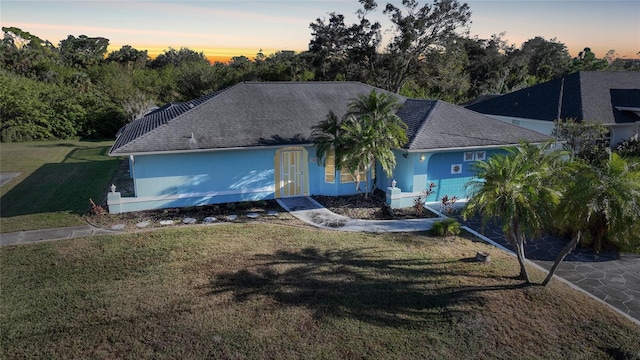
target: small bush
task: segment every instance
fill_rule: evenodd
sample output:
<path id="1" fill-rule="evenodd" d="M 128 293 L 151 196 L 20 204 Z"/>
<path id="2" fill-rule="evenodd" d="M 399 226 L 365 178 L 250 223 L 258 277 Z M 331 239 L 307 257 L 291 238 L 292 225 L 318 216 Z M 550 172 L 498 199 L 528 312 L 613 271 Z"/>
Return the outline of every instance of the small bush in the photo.
<path id="1" fill-rule="evenodd" d="M 436 236 L 443 236 L 447 237 L 456 235 L 460 234 L 461 226 L 459 222 L 454 219 L 451 218 L 435 222 L 431 230 L 432 234 Z"/>
<path id="2" fill-rule="evenodd" d="M 636 137 L 633 137 L 626 139 L 619 144 L 618 144 L 615 150 L 618 153 L 622 156 L 627 157 L 629 156 L 640 157 L 640 138 Z"/>

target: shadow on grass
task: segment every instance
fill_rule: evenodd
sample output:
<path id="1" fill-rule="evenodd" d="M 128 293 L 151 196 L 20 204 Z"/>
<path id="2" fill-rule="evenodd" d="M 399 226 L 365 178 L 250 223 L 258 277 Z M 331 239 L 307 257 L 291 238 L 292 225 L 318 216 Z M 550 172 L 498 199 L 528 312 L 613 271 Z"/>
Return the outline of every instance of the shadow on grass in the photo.
<path id="1" fill-rule="evenodd" d="M 312 310 L 316 318 L 351 318 L 378 325 L 403 328 L 430 325 L 455 318 L 464 318 L 466 314 L 482 307 L 485 301 L 479 292 L 519 288 L 523 286 L 509 284 L 494 286 L 450 286 L 452 280 L 448 277 L 468 276 L 489 279 L 495 277 L 462 273 L 449 265 L 461 262 L 457 260 L 432 262 L 424 259 L 403 259 L 379 258 L 380 254 L 363 253 L 364 249 L 320 251 L 314 248 L 307 248 L 297 252 L 281 251 L 271 255 L 262 255 L 255 259 L 258 264 L 249 269 L 217 274 L 208 286 L 210 296 L 231 293 L 237 302 L 246 302 L 262 297 L 267 297 L 285 306 L 302 306 Z"/>
<path id="2" fill-rule="evenodd" d="M 119 159 L 105 157 L 109 147 L 97 147 L 95 148 L 80 148 L 72 150 L 61 163 L 47 163 L 40 167 L 2 196 L 0 200 L 0 212 L 3 217 L 7 217 L 55 212 L 69 212 L 77 214 L 85 214 L 90 208 L 89 198 L 91 198 L 97 203 L 102 202 L 108 191 L 109 182 L 112 178 L 119 164 Z M 66 146 L 66 144 L 59 144 L 55 146 Z"/>

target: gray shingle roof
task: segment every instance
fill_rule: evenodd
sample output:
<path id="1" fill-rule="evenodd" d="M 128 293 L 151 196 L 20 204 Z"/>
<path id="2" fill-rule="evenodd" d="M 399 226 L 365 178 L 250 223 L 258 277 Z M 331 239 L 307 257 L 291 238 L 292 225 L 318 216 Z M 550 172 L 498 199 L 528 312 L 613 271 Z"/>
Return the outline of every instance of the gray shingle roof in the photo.
<path id="1" fill-rule="evenodd" d="M 362 83 L 352 82 L 277 82 L 255 83 L 246 82 L 235 85 L 225 90 L 210 94 L 189 102 L 167 105 L 123 127 L 110 152 L 113 156 L 143 153 L 206 149 L 217 149 L 294 144 L 308 144 L 312 126 L 325 119 L 330 110 L 340 117 L 347 111 L 348 103 L 359 95 L 367 94 L 373 90 L 384 91 Z M 403 106 L 397 113 L 409 126 L 408 136 L 411 142 L 405 147 L 410 150 L 515 144 L 522 138 L 534 143 L 549 138 L 544 135 L 495 120 L 475 112 L 440 101 L 410 100 L 390 92 Z"/>
<path id="2" fill-rule="evenodd" d="M 518 143 L 523 140 L 533 143 L 543 142 L 550 139 L 549 136 L 527 129 L 500 121 L 467 109 L 441 101 L 408 99 L 396 114 L 408 125 L 407 134 L 410 142 L 404 147 L 410 150 L 436 150 L 440 149 L 489 146 L 500 146 Z"/>
<path id="3" fill-rule="evenodd" d="M 257 83 L 240 83 L 220 92 L 203 97 L 201 102 L 192 108 L 173 114 L 164 114 L 165 110 L 159 110 L 133 122 L 124 128 L 109 153 L 113 155 L 124 155 L 132 153 L 156 152 L 200 149 L 212 149 L 308 143 L 312 126 L 325 119 L 331 109 L 340 117 L 346 113 L 349 101 L 359 95 L 367 94 L 373 90 L 384 91 L 362 83 L 354 82 L 273 82 Z M 397 97 L 401 103 L 406 99 L 403 97 L 389 93 Z"/>
<path id="4" fill-rule="evenodd" d="M 552 121 L 558 118 L 558 107 L 562 87 L 562 104 L 560 118 L 565 119 L 569 118 L 599 122 L 604 124 L 625 123 L 640 121 L 640 117 L 629 111 L 620 111 L 614 106 L 640 107 L 640 72 L 578 72 L 564 77 L 564 87 L 561 78 L 556 79 L 495 98 L 467 106 L 467 108 L 485 114 Z"/>

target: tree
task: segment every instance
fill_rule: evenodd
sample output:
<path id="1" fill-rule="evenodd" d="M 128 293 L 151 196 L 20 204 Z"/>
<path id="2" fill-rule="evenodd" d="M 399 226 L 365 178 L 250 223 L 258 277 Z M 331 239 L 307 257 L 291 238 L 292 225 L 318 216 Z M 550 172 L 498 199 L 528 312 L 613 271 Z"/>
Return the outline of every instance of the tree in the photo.
<path id="1" fill-rule="evenodd" d="M 157 69 L 172 65 L 178 68 L 181 64 L 188 63 L 202 63 L 210 66 L 209 60 L 205 57 L 204 53 L 193 50 L 186 47 L 181 47 L 178 51 L 171 47 L 163 53 L 157 56 L 149 65 L 152 69 Z"/>
<path id="2" fill-rule="evenodd" d="M 608 135 L 610 130 L 602 124 L 591 121 L 578 121 L 574 119 L 555 120 L 555 126 L 552 134 L 560 140 L 564 141 L 563 145 L 564 149 L 570 151 L 571 156 L 588 162 L 592 164 L 596 164 L 602 162 L 607 159 L 609 144 Z"/>
<path id="3" fill-rule="evenodd" d="M 471 197 L 462 212 L 465 219 L 479 213 L 482 218 L 483 227 L 491 219 L 496 217 L 501 221 L 506 240 L 515 247 L 520 269 L 520 278 L 530 284 L 530 280 L 525 263 L 524 245 L 527 239 L 539 234 L 552 223 L 553 210 L 560 198 L 555 176 L 557 168 L 562 164 L 561 160 L 564 153 L 560 151 L 549 151 L 554 143 L 548 142 L 540 146 L 525 143 L 521 143 L 519 147 L 505 149 L 508 153 L 491 156 L 488 160 L 474 163 L 475 176 L 465 185 Z"/>
<path id="4" fill-rule="evenodd" d="M 105 55 L 109 44 L 109 40 L 101 37 L 88 37 L 85 35 L 81 35 L 77 38 L 70 34 L 65 40 L 60 41 L 58 48 L 63 62 L 69 66 L 75 67 L 86 68 L 92 65 L 96 65 L 103 61 Z"/>
<path id="5" fill-rule="evenodd" d="M 359 22 L 347 26 L 344 21 L 344 15 L 333 12 L 329 14 L 328 20 L 318 18 L 315 22 L 310 24 L 312 32 L 312 38 L 309 44 L 309 51 L 313 56 L 313 65 L 317 69 L 316 78 L 320 80 L 335 80 L 343 78 L 349 80 L 368 81 L 373 79 L 381 37 L 381 25 L 377 22 L 372 23 L 367 19 L 367 15 L 376 9 L 378 4 L 373 0 L 358 0 L 362 6 L 357 12 Z"/>
<path id="6" fill-rule="evenodd" d="M 45 78 L 55 64 L 60 60 L 54 45 L 28 32 L 15 27 L 3 27 L 4 36 L 0 46 L 0 64 L 5 68 L 15 73 L 33 78 Z"/>
<path id="7" fill-rule="evenodd" d="M 556 213 L 563 225 L 573 232 L 572 239 L 558 255 L 542 285 L 547 285 L 554 274 L 558 266 L 568 253 L 573 250 L 585 235 L 595 242 L 595 250 L 597 254 L 603 242 L 608 240 L 620 244 L 635 242 L 640 245 L 640 235 L 637 230 L 638 214 L 640 214 L 640 168 L 627 161 L 613 152 L 602 166 L 594 166 L 581 161 L 575 162 L 575 168 L 569 175 L 566 180 L 568 184 Z"/>
<path id="8" fill-rule="evenodd" d="M 331 111 L 326 120 L 314 127 L 312 133 L 312 140 L 317 146 L 317 156 L 321 159 L 325 159 L 326 155 L 332 148 L 335 152 L 336 168 L 341 171 L 347 171 L 354 175 L 357 189 L 360 182 L 359 174 L 363 172 L 368 174 L 377 161 L 388 176 L 390 176 L 395 166 L 395 158 L 392 149 L 400 148 L 407 142 L 406 125 L 395 113 L 399 106 L 395 98 L 388 94 L 371 91 L 370 93 L 351 100 L 348 111 L 341 122 Z"/>
<path id="9" fill-rule="evenodd" d="M 123 105 L 124 110 L 130 122 L 142 117 L 148 112 L 155 106 L 155 102 L 144 94 L 138 91 L 134 96 L 128 97 L 125 101 Z"/>
<path id="10" fill-rule="evenodd" d="M 385 58 L 387 62 L 385 88 L 391 91 L 398 93 L 407 79 L 413 74 L 429 49 L 433 47 L 444 46 L 449 38 L 458 34 L 470 21 L 471 11 L 466 3 L 461 4 L 456 0 L 436 0 L 431 4 L 426 4 L 420 7 L 417 0 L 402 0 L 403 10 L 390 3 L 387 4 L 384 13 L 389 15 L 391 21 L 394 26 L 392 39 L 386 49 Z"/>
<path id="11" fill-rule="evenodd" d="M 470 81 L 470 77 L 468 69 L 470 62 L 468 58 L 461 39 L 452 39 L 444 49 L 434 49 L 429 52 L 425 60 L 418 69 L 417 75 L 406 81 L 400 93 L 405 96 L 413 98 L 417 98 L 440 99 L 452 103 L 462 103 L 468 99 L 468 93 L 471 86 Z"/>
<path id="12" fill-rule="evenodd" d="M 606 59 L 598 59 L 589 47 L 585 47 L 583 51 L 579 52 L 578 56 L 572 60 L 570 68 L 570 73 L 581 71 L 598 71 L 606 69 L 609 65 Z"/>
<path id="13" fill-rule="evenodd" d="M 135 66 L 140 67 L 145 66 L 149 58 L 147 50 L 138 50 L 129 45 L 124 45 L 118 51 L 113 51 L 107 56 L 106 61 L 112 61 L 124 65 L 129 69 Z"/>
<path id="14" fill-rule="evenodd" d="M 527 59 L 528 69 L 528 75 L 535 76 L 538 83 L 545 82 L 565 74 L 569 68 L 571 60 L 567 47 L 564 43 L 558 42 L 555 37 L 548 41 L 542 37 L 538 36 L 523 43 L 521 47 L 521 54 Z"/>
<path id="15" fill-rule="evenodd" d="M 468 74 L 471 85 L 470 97 L 474 98 L 486 94 L 494 94 L 506 92 L 505 85 L 511 72 L 508 55 L 514 50 L 502 38 L 503 34 L 493 35 L 488 39 L 481 39 L 477 38 L 469 39 L 461 39 L 461 43 L 468 58 L 468 63 L 465 70 Z"/>

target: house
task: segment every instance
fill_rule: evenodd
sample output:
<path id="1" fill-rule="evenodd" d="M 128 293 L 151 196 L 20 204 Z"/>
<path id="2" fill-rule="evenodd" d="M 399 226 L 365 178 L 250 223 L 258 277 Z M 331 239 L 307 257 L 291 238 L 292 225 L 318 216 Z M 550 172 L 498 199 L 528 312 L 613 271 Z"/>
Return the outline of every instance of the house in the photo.
<path id="1" fill-rule="evenodd" d="M 191 101 L 165 105 L 123 127 L 109 152 L 109 156 L 128 157 L 130 172 L 134 185 L 135 197 L 123 197 L 113 190 L 108 196 L 109 211 L 113 213 L 143 210 L 312 195 L 338 196 L 357 193 L 353 177 L 336 170 L 330 158 L 324 164 L 316 158 L 315 146 L 309 141 L 312 127 L 325 119 L 330 110 L 340 117 L 346 114 L 349 101 L 373 91 L 386 92 L 358 82 L 276 82 L 258 83 L 244 82 Z M 522 139 L 532 142 L 543 142 L 548 136 L 496 120 L 463 108 L 440 101 L 413 100 L 389 92 L 403 105 L 397 114 L 407 123 L 410 142 L 402 149 L 396 149 L 397 165 L 392 178 L 378 177 L 376 186 L 385 189 L 396 181 L 394 204 L 401 204 L 400 200 L 425 189 L 427 182 L 438 181 L 438 192 L 463 197 L 462 185 L 472 174 L 469 164 L 486 158 L 503 147 L 517 144 Z M 366 178 L 369 188 L 373 185 L 370 173 Z"/>
<path id="2" fill-rule="evenodd" d="M 467 108 L 487 115 L 505 122 L 517 125 L 550 135 L 554 128 L 554 119 L 574 119 L 578 121 L 591 121 L 603 124 L 610 129 L 609 143 L 613 148 L 622 141 L 638 134 L 640 130 L 640 72 L 578 72 L 501 96 L 468 105 Z"/>

